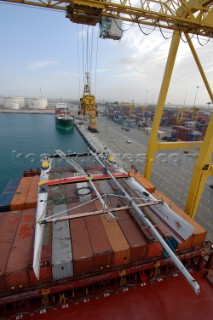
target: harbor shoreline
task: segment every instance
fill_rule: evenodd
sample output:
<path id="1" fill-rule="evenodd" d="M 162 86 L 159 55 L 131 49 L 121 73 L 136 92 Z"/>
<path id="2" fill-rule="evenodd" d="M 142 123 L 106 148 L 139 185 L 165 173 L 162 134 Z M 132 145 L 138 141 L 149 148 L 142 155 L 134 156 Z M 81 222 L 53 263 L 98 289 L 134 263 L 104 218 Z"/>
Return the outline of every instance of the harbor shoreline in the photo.
<path id="1" fill-rule="evenodd" d="M 37 109 L 39 110 L 31 109 L 12 109 L 0 108 L 0 113 L 10 113 L 27 114 L 54 114 L 54 109 L 50 108 L 52 109 Z"/>

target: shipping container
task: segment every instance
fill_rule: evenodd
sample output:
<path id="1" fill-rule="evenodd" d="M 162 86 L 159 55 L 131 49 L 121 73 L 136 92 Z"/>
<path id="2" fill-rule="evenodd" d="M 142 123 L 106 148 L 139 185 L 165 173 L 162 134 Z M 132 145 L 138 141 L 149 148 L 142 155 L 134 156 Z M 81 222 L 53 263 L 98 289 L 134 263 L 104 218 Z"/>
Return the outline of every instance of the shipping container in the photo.
<path id="1" fill-rule="evenodd" d="M 76 183 L 71 183 L 73 184 L 66 184 L 67 201 L 68 203 L 72 203 L 72 202 L 74 203 L 79 202 L 78 190 L 77 187 Z"/>
<path id="2" fill-rule="evenodd" d="M 26 207 L 26 200 L 29 189 L 32 182 L 33 177 L 23 177 L 20 182 L 17 189 L 11 202 L 10 209 L 11 211 L 16 210 L 24 210 Z"/>
<path id="3" fill-rule="evenodd" d="M 4 219 L 6 214 L 6 212 L 2 212 L 1 214 L 0 212 L 0 233 L 1 231 L 1 227 L 3 224 Z"/>
<path id="4" fill-rule="evenodd" d="M 114 253 L 110 244 L 101 220 L 100 216 L 91 216 L 89 217 L 85 217 L 85 220 L 89 236 L 92 249 L 93 253 L 93 269 L 95 270 L 106 269 L 113 266 L 113 259 Z"/>
<path id="5" fill-rule="evenodd" d="M 140 261 L 146 259 L 148 247 L 148 241 L 143 234 L 142 231 L 132 217 L 127 211 L 128 210 L 121 210 L 123 211 L 118 211 L 116 214 L 117 221 L 125 236 L 129 244 L 130 248 L 130 262 Z"/>
<path id="6" fill-rule="evenodd" d="M 7 212 L 0 214 L 0 291 L 6 290 L 6 284 L 4 279 L 4 275 L 11 250 L 13 243 L 14 238 L 17 230 L 18 225 L 20 221 L 21 213 L 21 211 L 19 211 L 14 212 Z"/>
<path id="7" fill-rule="evenodd" d="M 115 182 L 109 179 L 109 180 L 94 181 L 96 182 L 94 183 L 103 200 L 106 201 L 107 204 L 109 208 L 114 208 L 119 207 L 124 205 L 123 199 L 118 196 L 120 195 L 124 196 L 118 187 Z M 121 182 L 122 179 L 117 179 Z M 95 195 L 94 193 L 94 197 L 98 197 Z"/>
<path id="8" fill-rule="evenodd" d="M 154 257 L 159 257 L 163 255 L 163 249 L 161 245 L 158 241 L 154 240 L 154 241 L 149 243 L 148 247 L 147 256 L 148 259 Z"/>
<path id="9" fill-rule="evenodd" d="M 5 280 L 8 290 L 12 290 L 16 288 L 20 288 L 28 286 L 30 285 L 28 271 L 27 269 L 29 265 L 31 254 L 32 245 L 34 240 L 35 224 L 36 209 L 27 209 L 22 212 L 21 217 L 11 250 L 6 269 L 5 274 Z"/>
<path id="10" fill-rule="evenodd" d="M 32 178 L 32 182 L 29 189 L 26 200 L 26 209 L 35 208 L 37 207 L 38 191 L 38 183 L 40 179 L 40 177 L 39 176 L 35 176 L 33 177 Z"/>
<path id="11" fill-rule="evenodd" d="M 113 261 L 114 266 L 120 266 L 118 265 L 128 264 L 130 260 L 130 248 L 128 243 L 119 225 L 116 220 L 110 217 L 110 215 L 106 214 L 101 216 L 102 223 L 106 232 L 108 238 L 112 248 L 114 252 L 114 263 Z M 96 199 L 95 203 L 98 210 L 102 210 L 102 206 L 100 202 Z"/>
<path id="12" fill-rule="evenodd" d="M 18 184 L 19 184 L 20 180 L 19 178 L 15 178 L 10 180 L 2 193 L 0 197 L 0 212 L 10 211 L 10 205 L 17 188 Z"/>
<path id="13" fill-rule="evenodd" d="M 84 218 L 79 218 L 71 220 L 70 221 L 70 231 L 72 242 L 73 255 L 74 275 L 77 275 L 89 273 L 93 271 L 93 254 L 87 227 Z"/>
<path id="14" fill-rule="evenodd" d="M 53 224 L 52 229 L 52 270 L 53 280 L 57 280 L 73 276 L 72 250 L 71 243 L 69 224 L 67 220 L 63 221 L 59 221 Z M 53 214 L 57 217 L 67 215 L 67 206 L 64 204 L 54 205 Z"/>
<path id="15" fill-rule="evenodd" d="M 0 201 L 0 212 L 5 212 L 10 210 L 10 205 L 12 200 L 14 196 L 15 191 L 11 192 L 4 192 L 1 194 Z"/>
<path id="16" fill-rule="evenodd" d="M 10 180 L 7 185 L 6 190 L 7 188 L 8 187 L 18 187 L 19 184 L 21 179 L 19 178 L 14 178 Z"/>
<path id="17" fill-rule="evenodd" d="M 156 192 L 155 191 L 156 187 L 149 181 L 143 176 L 139 173 L 138 172 L 134 174 L 133 173 L 134 178 L 150 193 Z"/>
<path id="18" fill-rule="evenodd" d="M 67 203 L 67 199 L 66 186 L 63 184 L 57 184 L 59 185 L 50 186 L 48 189 L 48 199 L 53 201 L 56 205 L 61 204 L 65 204 Z"/>
<path id="19" fill-rule="evenodd" d="M 114 196 L 114 192 L 111 186 L 108 181 L 109 180 L 100 180 L 99 182 L 99 186 L 101 191 L 99 192 L 102 194 L 103 198 L 103 200 L 106 200 L 110 208 L 115 208 L 120 205 L 118 204 L 120 203 L 119 198 L 118 198 Z"/>

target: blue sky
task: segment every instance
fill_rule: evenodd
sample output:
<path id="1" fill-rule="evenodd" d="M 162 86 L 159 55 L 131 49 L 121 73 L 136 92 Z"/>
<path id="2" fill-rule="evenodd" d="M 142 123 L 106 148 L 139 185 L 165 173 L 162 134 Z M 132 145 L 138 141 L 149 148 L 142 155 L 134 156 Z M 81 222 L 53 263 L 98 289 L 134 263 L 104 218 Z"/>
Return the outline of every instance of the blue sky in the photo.
<path id="1" fill-rule="evenodd" d="M 0 95 L 8 95 L 32 97 L 40 97 L 41 91 L 44 98 L 64 98 L 79 99 L 82 93 L 84 81 L 84 66 L 83 51 L 85 54 L 87 26 L 78 25 L 70 22 L 65 16 L 64 12 L 0 3 L 0 22 L 1 38 L 0 61 Z M 97 100 L 134 102 L 144 104 L 146 98 L 148 103 L 156 103 L 162 79 L 171 40 L 165 40 L 159 31 L 155 31 L 149 36 L 143 35 L 137 25 L 124 32 L 122 41 L 104 40 L 98 38 L 99 27 L 89 27 L 89 41 L 94 43 L 90 47 L 91 85 L 92 93 L 96 95 Z M 196 105 L 204 105 L 210 100 L 188 45 L 181 41 L 169 91 L 166 102 L 181 105 L 192 106 L 197 92 Z M 198 41 L 193 39 L 197 52 L 207 76 L 211 88 L 213 88 L 213 40 L 204 46 L 200 46 Z M 164 31 L 167 38 L 172 35 Z"/>

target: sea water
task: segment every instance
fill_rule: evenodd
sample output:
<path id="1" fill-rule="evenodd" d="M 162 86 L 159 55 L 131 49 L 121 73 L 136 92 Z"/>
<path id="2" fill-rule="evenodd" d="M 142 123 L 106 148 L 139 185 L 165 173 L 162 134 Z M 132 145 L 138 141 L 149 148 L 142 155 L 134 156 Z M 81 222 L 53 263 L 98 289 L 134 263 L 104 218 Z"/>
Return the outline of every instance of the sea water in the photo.
<path id="1" fill-rule="evenodd" d="M 57 148 L 66 153 L 77 152 L 75 153 L 88 151 L 88 146 L 76 128 L 70 132 L 66 132 L 59 130 L 55 127 L 55 119 L 54 114 L 31 114 L 9 113 L 0 113 L 0 195 L 10 178 L 22 177 L 24 170 L 34 168 L 40 168 L 42 159 L 44 154 L 53 154 Z"/>

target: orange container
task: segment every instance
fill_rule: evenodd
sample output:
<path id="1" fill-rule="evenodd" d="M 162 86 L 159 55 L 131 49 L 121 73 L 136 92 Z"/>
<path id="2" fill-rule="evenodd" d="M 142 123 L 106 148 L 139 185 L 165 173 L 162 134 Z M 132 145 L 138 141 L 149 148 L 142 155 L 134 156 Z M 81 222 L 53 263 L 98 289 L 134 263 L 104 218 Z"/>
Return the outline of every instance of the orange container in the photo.
<path id="1" fill-rule="evenodd" d="M 190 247 L 198 246 L 203 244 L 206 238 L 207 232 L 203 227 L 202 227 L 195 221 L 190 217 L 180 208 L 173 202 L 161 192 L 157 191 L 152 195 L 158 199 L 162 199 L 169 205 L 172 210 L 184 219 L 194 227 L 195 229 L 191 237 L 185 241 L 186 243 L 191 239 Z M 185 248 L 184 243 L 184 241 L 183 240 L 182 247 Z M 182 249 L 181 246 L 177 248 L 180 249 Z"/>
<path id="2" fill-rule="evenodd" d="M 77 194 L 77 187 L 76 183 L 72 183 L 74 184 L 67 184 L 66 187 L 66 193 L 68 204 L 73 202 L 75 203 L 79 202 L 79 196 Z"/>
<path id="3" fill-rule="evenodd" d="M 156 188 L 151 182 L 146 179 L 145 178 L 145 177 L 141 175 L 141 174 L 137 172 L 138 173 L 133 173 L 132 175 L 146 190 L 150 193 L 151 193 L 155 192 Z"/>
<path id="4" fill-rule="evenodd" d="M 112 248 L 114 252 L 114 266 L 120 266 L 118 265 L 128 264 L 130 261 L 130 247 L 119 225 L 116 220 L 112 219 L 109 215 L 105 214 L 107 215 L 101 215 L 101 220 L 108 238 Z M 102 206 L 101 203 L 97 200 L 96 199 L 95 203 L 98 210 L 102 210 Z"/>
<path id="5" fill-rule="evenodd" d="M 26 202 L 26 209 L 35 208 L 37 207 L 38 190 L 38 183 L 40 178 L 39 176 L 35 176 L 32 178 L 32 182 L 30 186 L 29 191 L 27 195 Z"/>
<path id="6" fill-rule="evenodd" d="M 95 215 L 97 216 L 94 216 L 86 217 L 85 220 L 90 240 L 91 245 L 93 252 L 93 269 L 96 270 L 105 269 L 111 267 L 113 264 L 113 259 L 114 253 L 110 244 L 101 220 L 100 216 Z"/>
<path id="7" fill-rule="evenodd" d="M 24 210 L 26 207 L 26 200 L 29 189 L 32 182 L 33 177 L 23 177 L 20 182 L 12 200 L 10 205 L 10 209 L 11 211 L 20 210 Z"/>
<path id="8" fill-rule="evenodd" d="M 143 234 L 141 230 L 137 224 L 126 210 L 123 210 L 116 213 L 117 221 L 125 236 L 130 246 L 130 262 L 138 261 L 146 259 L 148 246 L 148 241 Z"/>

